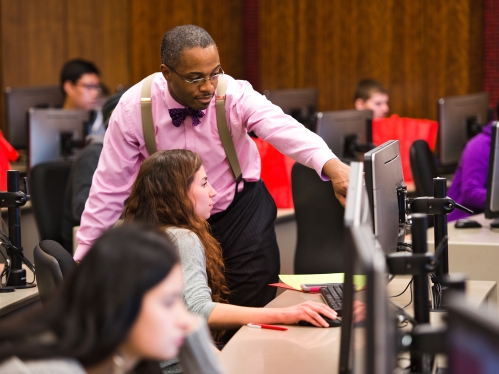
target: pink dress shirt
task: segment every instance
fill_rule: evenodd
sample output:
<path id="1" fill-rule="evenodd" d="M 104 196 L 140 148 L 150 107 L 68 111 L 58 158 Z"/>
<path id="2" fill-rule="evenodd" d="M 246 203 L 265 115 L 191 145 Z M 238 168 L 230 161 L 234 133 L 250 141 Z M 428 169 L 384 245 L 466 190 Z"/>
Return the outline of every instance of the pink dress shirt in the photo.
<path id="1" fill-rule="evenodd" d="M 78 247 L 73 257 L 77 260 L 82 259 L 95 239 L 118 220 L 123 209 L 124 200 L 128 197 L 142 161 L 148 157 L 143 136 L 140 101 L 142 81 L 128 90 L 121 98 L 111 117 L 104 141 L 104 145 L 81 220 L 81 226 L 77 233 Z M 262 95 L 254 90 L 247 81 L 235 80 L 231 76 L 224 75 L 227 81 L 226 104 L 226 113 L 229 127 L 241 167 L 244 181 L 256 181 L 260 179 L 261 163 L 257 147 L 247 133 L 253 131 L 262 139 L 272 144 L 275 148 L 299 162 L 314 169 L 325 180 L 329 179 L 322 174 L 322 168 L 327 161 L 336 157 L 322 139 L 289 116 L 284 114 L 280 108 L 272 104 Z M 173 126 L 168 109 L 184 107 L 173 99 L 168 90 L 167 83 L 162 74 L 157 73 L 153 80 L 151 89 L 152 109 L 157 149 L 188 149 L 200 154 L 210 182 L 217 192 L 214 202 L 213 214 L 222 211 L 230 205 L 234 196 L 235 184 L 217 129 L 215 99 L 211 102 L 198 126 L 192 126 L 192 119 L 189 115 L 180 127 Z"/>

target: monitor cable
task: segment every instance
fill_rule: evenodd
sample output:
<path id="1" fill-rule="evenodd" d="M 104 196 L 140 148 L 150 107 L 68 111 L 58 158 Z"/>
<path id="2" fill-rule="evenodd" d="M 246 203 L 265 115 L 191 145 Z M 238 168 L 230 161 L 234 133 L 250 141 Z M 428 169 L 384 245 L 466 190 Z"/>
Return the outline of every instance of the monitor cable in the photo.
<path id="1" fill-rule="evenodd" d="M 438 277 L 435 273 L 430 273 L 429 277 L 434 285 L 431 287 L 432 293 L 433 309 L 440 309 L 442 301 L 442 277 Z M 440 241 L 435 249 L 434 256 L 438 260 L 447 244 L 448 240 L 448 236 L 446 234 Z"/>
<path id="2" fill-rule="evenodd" d="M 5 248 L 8 258 L 0 251 L 5 260 L 5 265 L 4 269 L 1 274 L 0 279 L 0 290 L 2 289 L 6 290 L 4 292 L 8 292 L 7 290 L 14 289 L 15 287 L 6 286 L 8 283 L 11 267 L 11 263 L 10 258 L 13 256 L 17 257 L 18 259 L 28 267 L 28 269 L 32 271 L 34 278 L 32 282 L 27 282 L 27 284 L 34 284 L 36 280 L 36 275 L 35 266 L 22 254 L 24 249 L 20 248 L 20 249 L 14 246 L 7 235 L 0 229 L 0 245 Z M 5 275 L 6 279 L 5 283 L 4 285 L 1 281 Z"/>

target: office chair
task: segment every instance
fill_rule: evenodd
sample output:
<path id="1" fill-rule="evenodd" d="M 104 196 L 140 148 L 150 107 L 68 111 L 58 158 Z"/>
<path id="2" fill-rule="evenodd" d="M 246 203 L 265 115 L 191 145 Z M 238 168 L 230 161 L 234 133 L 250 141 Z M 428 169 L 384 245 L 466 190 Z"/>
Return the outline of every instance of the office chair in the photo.
<path id="1" fill-rule="evenodd" d="M 344 257 L 345 251 L 344 244 L 344 209 L 335 197 L 333 188 L 330 182 L 322 181 L 314 170 L 297 163 L 292 167 L 292 190 L 297 228 L 297 241 L 294 264 L 294 274 L 335 273 L 344 271 Z"/>
<path id="2" fill-rule="evenodd" d="M 33 210 L 40 238 L 40 240 L 53 240 L 59 243 L 62 243 L 61 233 L 61 229 L 63 202 L 66 187 L 72 163 L 64 161 L 56 161 L 37 164 L 31 170 L 28 178 Z"/>
<path id="3" fill-rule="evenodd" d="M 63 281 L 76 267 L 76 263 L 67 250 L 58 243 L 52 240 L 43 240 L 35 247 L 33 252 L 35 265 L 38 289 L 40 298 L 43 305 L 47 304 Z"/>
<path id="4" fill-rule="evenodd" d="M 433 179 L 438 176 L 437 168 L 435 158 L 428 144 L 425 140 L 415 140 L 410 147 L 410 165 L 413 178 L 415 184 L 417 197 L 432 196 L 434 195 L 433 188 Z M 428 227 L 434 227 L 434 215 L 428 215 Z"/>
<path id="5" fill-rule="evenodd" d="M 437 168 L 434 156 L 427 143 L 425 140 L 415 140 L 410 147 L 410 165 L 412 174 L 416 188 L 416 193 L 418 197 L 425 196 L 433 196 L 433 178 L 437 178 Z"/>

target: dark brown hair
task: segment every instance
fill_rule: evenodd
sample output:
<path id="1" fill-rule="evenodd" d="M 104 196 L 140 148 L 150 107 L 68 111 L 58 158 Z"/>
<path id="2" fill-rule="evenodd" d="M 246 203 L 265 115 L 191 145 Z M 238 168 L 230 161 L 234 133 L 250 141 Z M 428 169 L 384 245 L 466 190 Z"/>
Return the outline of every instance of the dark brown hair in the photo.
<path id="1" fill-rule="evenodd" d="M 75 270 L 64 282 L 62 286 L 47 305 L 42 308 L 24 312 L 0 323 L 0 362 L 17 355 L 21 360 L 30 360 L 56 358 L 70 358 L 78 360 L 85 367 L 96 365 L 111 357 L 125 340 L 138 317 L 144 296 L 169 275 L 173 267 L 180 262 L 174 246 L 165 233 L 156 229 L 143 226 L 129 225 L 111 229 L 98 238 L 79 266 Z M 133 373 L 161 373 L 159 362 L 145 359 L 134 369 Z"/>
<path id="2" fill-rule="evenodd" d="M 359 98 L 365 101 L 369 100 L 374 93 L 380 93 L 387 94 L 386 90 L 381 83 L 373 79 L 361 79 L 356 86 L 354 97 L 354 102 Z"/>
<path id="3" fill-rule="evenodd" d="M 226 302 L 226 297 L 229 293 L 224 273 L 225 269 L 220 244 L 214 239 L 209 230 L 209 225 L 206 220 L 198 216 L 195 212 L 195 207 L 188 195 L 191 186 L 195 175 L 202 165 L 201 158 L 196 153 L 186 150 L 168 150 L 157 152 L 144 161 L 141 166 L 125 209 L 125 221 L 135 221 L 163 229 L 170 227 L 178 227 L 190 230 L 198 236 L 205 250 L 208 284 L 212 291 L 212 299 L 216 302 Z"/>

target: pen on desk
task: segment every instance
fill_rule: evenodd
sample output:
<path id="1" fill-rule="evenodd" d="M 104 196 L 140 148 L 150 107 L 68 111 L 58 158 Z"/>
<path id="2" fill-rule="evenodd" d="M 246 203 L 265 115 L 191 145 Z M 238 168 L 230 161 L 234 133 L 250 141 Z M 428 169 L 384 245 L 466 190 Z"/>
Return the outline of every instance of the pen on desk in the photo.
<path id="1" fill-rule="evenodd" d="M 261 324 L 256 324 L 248 323 L 247 326 L 254 328 L 266 329 L 270 329 L 274 330 L 285 331 L 289 329 L 285 327 L 271 325 Z"/>

